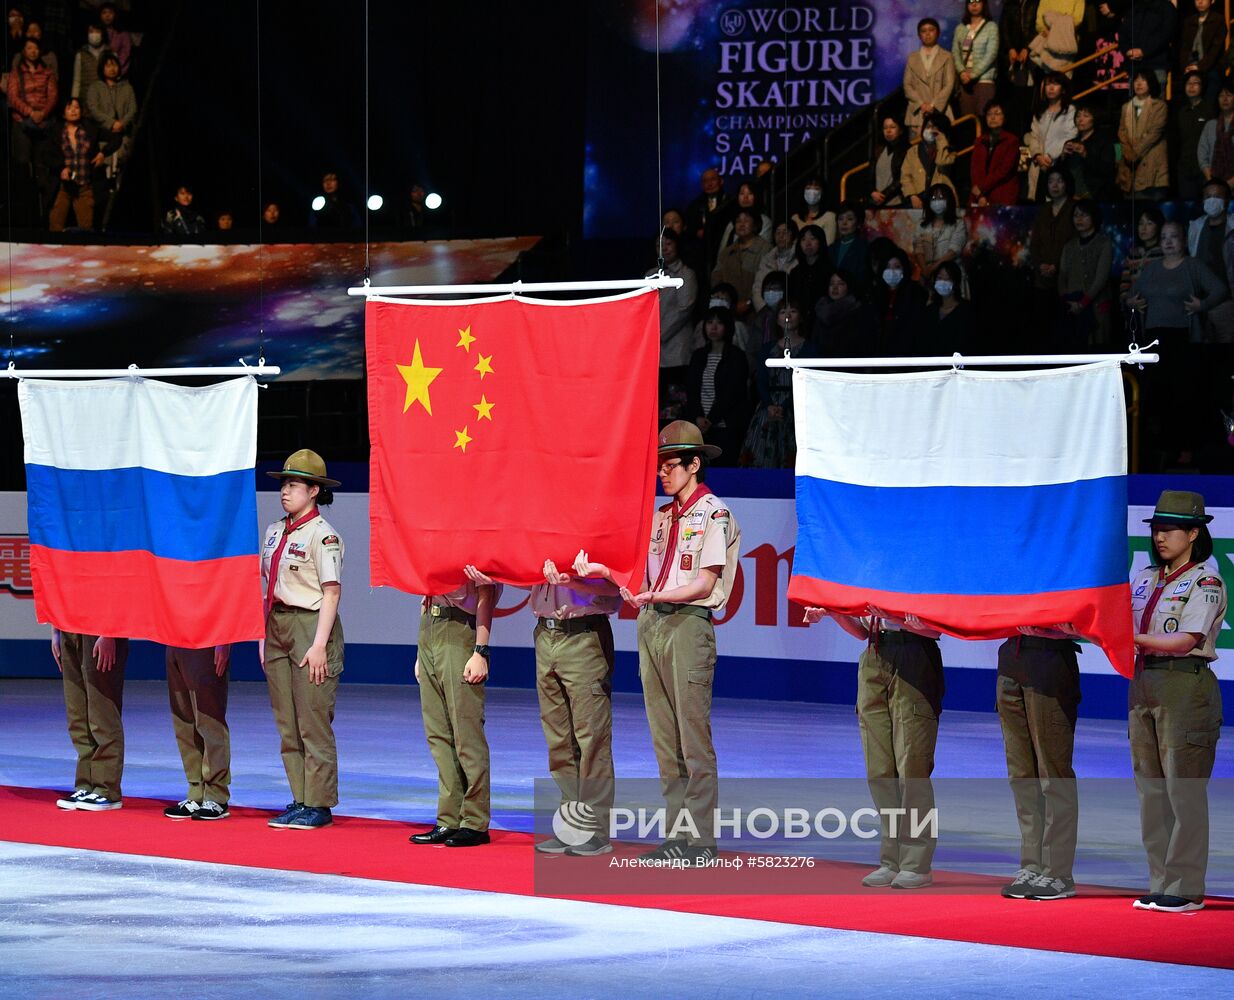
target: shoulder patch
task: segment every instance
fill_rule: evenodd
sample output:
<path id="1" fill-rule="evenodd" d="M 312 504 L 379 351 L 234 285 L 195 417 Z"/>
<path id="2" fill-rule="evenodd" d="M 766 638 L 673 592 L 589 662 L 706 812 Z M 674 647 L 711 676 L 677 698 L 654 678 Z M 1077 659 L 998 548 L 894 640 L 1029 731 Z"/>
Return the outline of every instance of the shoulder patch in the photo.
<path id="1" fill-rule="evenodd" d="M 718 508 L 711 515 L 711 519 L 728 519 L 730 516 L 728 509 Z"/>
<path id="2" fill-rule="evenodd" d="M 1209 575 L 1199 579 L 1197 583 L 1198 587 L 1224 587 L 1224 582 L 1219 576 Z"/>
<path id="3" fill-rule="evenodd" d="M 338 535 L 334 534 L 331 534 L 324 537 L 321 541 L 321 545 L 331 545 L 336 546 L 340 545 L 340 540 Z"/>

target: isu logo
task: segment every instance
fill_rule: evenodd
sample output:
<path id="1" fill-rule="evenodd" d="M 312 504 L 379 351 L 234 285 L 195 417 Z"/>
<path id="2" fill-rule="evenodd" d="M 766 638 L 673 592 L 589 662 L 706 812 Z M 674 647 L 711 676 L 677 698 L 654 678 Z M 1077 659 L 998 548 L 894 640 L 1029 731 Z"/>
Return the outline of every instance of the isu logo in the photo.
<path id="1" fill-rule="evenodd" d="M 27 535 L 0 535 L 0 591 L 7 592 L 18 598 L 33 599 L 33 587 L 31 573 L 29 539 Z"/>

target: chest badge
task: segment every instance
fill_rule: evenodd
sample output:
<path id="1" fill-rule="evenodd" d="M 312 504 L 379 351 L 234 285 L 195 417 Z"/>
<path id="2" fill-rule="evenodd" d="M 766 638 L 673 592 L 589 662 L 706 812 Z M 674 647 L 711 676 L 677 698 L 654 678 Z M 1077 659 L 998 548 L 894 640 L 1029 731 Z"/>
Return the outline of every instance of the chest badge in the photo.
<path id="1" fill-rule="evenodd" d="M 691 571 L 693 564 L 693 555 L 688 553 L 680 555 L 680 569 L 684 571 Z"/>

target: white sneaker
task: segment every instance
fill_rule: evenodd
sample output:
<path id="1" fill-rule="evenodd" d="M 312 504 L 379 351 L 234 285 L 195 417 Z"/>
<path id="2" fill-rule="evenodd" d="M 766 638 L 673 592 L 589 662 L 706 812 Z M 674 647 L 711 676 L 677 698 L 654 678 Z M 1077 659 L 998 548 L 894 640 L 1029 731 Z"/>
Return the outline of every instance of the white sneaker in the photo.
<path id="1" fill-rule="evenodd" d="M 900 871 L 891 883 L 891 887 L 899 889 L 912 889 L 923 888 L 932 884 L 932 875 L 928 873 L 921 873 Z"/>
<path id="2" fill-rule="evenodd" d="M 75 810 L 86 796 L 90 794 L 86 789 L 78 789 L 68 795 L 58 798 L 55 803 L 57 807 L 66 810 Z"/>
<path id="3" fill-rule="evenodd" d="M 862 885 L 868 887 L 886 887 L 892 885 L 894 881 L 899 873 L 889 867 L 884 865 L 869 874 L 862 879 Z"/>
<path id="4" fill-rule="evenodd" d="M 76 806 L 78 810 L 93 811 L 102 811 L 113 810 L 122 808 L 122 800 L 111 800 L 98 793 L 92 792 L 83 796 Z"/>

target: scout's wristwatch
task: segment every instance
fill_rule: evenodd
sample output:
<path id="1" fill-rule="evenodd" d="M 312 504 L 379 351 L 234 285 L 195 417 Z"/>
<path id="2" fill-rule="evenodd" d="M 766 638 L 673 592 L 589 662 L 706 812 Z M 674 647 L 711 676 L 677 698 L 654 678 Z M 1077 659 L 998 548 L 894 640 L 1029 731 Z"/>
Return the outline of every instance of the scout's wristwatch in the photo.
<path id="1" fill-rule="evenodd" d="M 488 644 L 476 644 L 474 648 L 474 653 L 483 657 L 486 661 L 490 659 L 490 650 Z"/>

